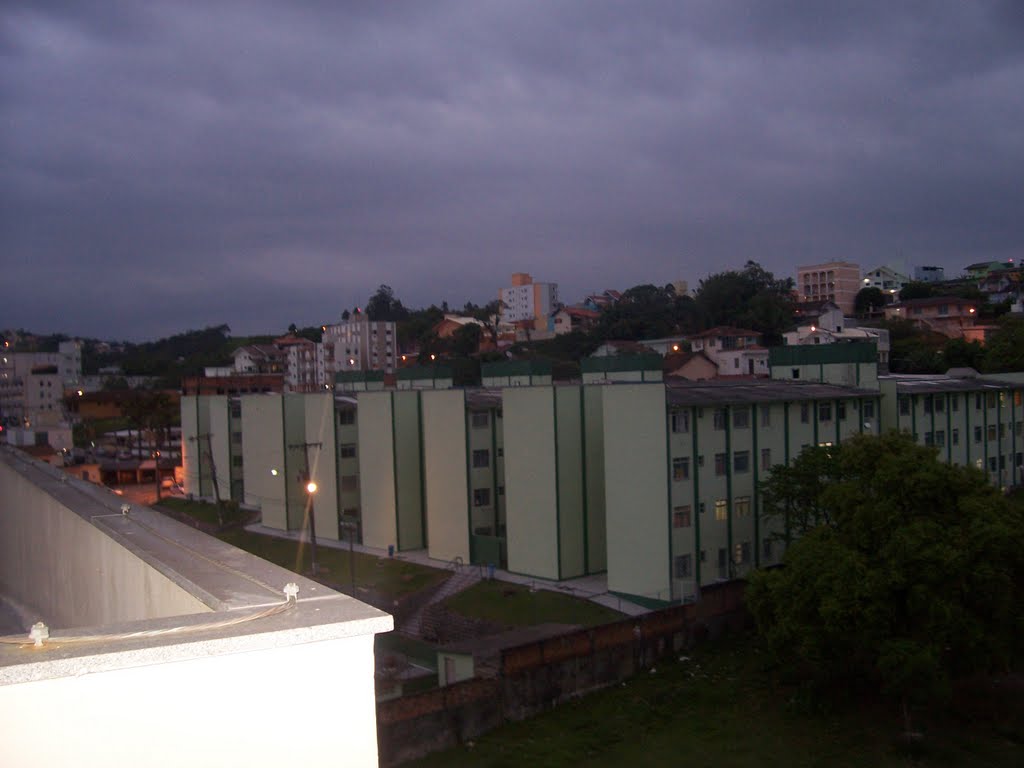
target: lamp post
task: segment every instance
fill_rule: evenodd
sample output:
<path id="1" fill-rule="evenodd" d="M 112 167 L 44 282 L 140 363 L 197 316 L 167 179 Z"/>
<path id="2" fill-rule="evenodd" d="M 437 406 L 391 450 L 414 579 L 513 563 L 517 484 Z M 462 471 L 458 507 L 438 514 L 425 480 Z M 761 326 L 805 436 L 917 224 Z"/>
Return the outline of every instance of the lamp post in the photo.
<path id="1" fill-rule="evenodd" d="M 302 477 L 307 498 L 306 509 L 306 514 L 309 521 L 310 537 L 311 568 L 313 576 L 317 575 L 318 567 L 317 563 L 316 546 L 315 516 L 314 511 L 314 496 L 318 488 L 317 484 L 310 477 L 308 472 L 303 472 Z"/>
<path id="2" fill-rule="evenodd" d="M 153 453 L 156 494 L 156 500 L 158 503 L 161 499 L 161 479 L 159 467 L 160 451 L 156 449 Z"/>

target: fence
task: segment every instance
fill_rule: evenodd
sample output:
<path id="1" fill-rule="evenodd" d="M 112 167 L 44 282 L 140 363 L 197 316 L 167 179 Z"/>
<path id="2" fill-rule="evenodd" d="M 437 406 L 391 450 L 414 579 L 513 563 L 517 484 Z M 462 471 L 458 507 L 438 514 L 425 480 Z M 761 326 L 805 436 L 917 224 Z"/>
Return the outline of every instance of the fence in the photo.
<path id="1" fill-rule="evenodd" d="M 523 719 L 562 702 L 618 682 L 703 639 L 716 637 L 727 625 L 737 629 L 748 622 L 743 605 L 744 582 L 734 581 L 703 588 L 700 602 L 674 606 L 633 618 L 503 650 L 496 666 L 496 679 L 477 679 L 378 704 L 377 713 L 380 765 L 390 766 L 474 739 L 506 721 Z"/>

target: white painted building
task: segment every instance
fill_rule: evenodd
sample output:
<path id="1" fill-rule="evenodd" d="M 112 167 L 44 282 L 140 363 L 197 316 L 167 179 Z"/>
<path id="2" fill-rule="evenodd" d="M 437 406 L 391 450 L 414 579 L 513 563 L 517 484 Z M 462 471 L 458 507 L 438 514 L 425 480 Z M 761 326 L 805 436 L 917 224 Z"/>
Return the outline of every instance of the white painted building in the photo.
<path id="1" fill-rule="evenodd" d="M 558 285 L 554 283 L 538 283 L 527 273 L 514 273 L 511 278 L 512 286 L 500 290 L 499 297 L 501 304 L 501 322 L 506 323 L 532 323 L 535 330 L 546 330 L 548 318 L 559 305 Z"/>
<path id="2" fill-rule="evenodd" d="M 396 324 L 391 321 L 370 321 L 365 313 L 357 313 L 348 320 L 337 324 L 323 326 L 322 355 L 325 377 L 333 381 L 333 374 L 340 371 L 383 371 L 390 374 L 397 369 L 398 349 Z"/>

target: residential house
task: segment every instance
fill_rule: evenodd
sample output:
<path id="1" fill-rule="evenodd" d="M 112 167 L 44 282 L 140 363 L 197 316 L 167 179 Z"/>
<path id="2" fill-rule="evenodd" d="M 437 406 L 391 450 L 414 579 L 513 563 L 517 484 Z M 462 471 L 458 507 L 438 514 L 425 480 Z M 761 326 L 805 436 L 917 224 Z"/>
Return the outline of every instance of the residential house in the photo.
<path id="1" fill-rule="evenodd" d="M 719 376 L 765 376 L 769 375 L 768 364 L 768 349 L 760 345 L 760 334 L 752 330 L 719 326 L 684 338 L 693 352 L 702 352 L 717 365 Z"/>
<path id="2" fill-rule="evenodd" d="M 926 298 L 913 299 L 896 303 L 885 307 L 884 311 L 886 320 L 899 319 L 910 320 L 918 327 L 939 333 L 951 338 L 963 338 L 966 330 L 974 326 L 977 312 L 975 302 L 953 296 L 940 296 Z"/>

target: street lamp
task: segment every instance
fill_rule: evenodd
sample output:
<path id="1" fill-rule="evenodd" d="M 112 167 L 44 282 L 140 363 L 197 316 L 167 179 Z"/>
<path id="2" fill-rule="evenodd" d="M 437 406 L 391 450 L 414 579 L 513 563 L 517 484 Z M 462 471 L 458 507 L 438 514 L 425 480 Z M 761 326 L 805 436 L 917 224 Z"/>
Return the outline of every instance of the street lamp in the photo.
<path id="1" fill-rule="evenodd" d="M 309 520 L 310 540 L 311 567 L 312 573 L 315 576 L 318 570 L 316 550 L 316 538 L 314 504 L 314 496 L 318 489 L 316 482 L 311 479 L 308 472 L 301 472 L 300 479 L 303 483 L 307 499 L 306 508 L 306 514 Z"/>
<path id="2" fill-rule="evenodd" d="M 159 466 L 160 450 L 155 450 L 152 455 L 154 460 L 154 468 L 156 492 L 156 499 L 159 503 L 161 496 L 161 480 Z"/>

